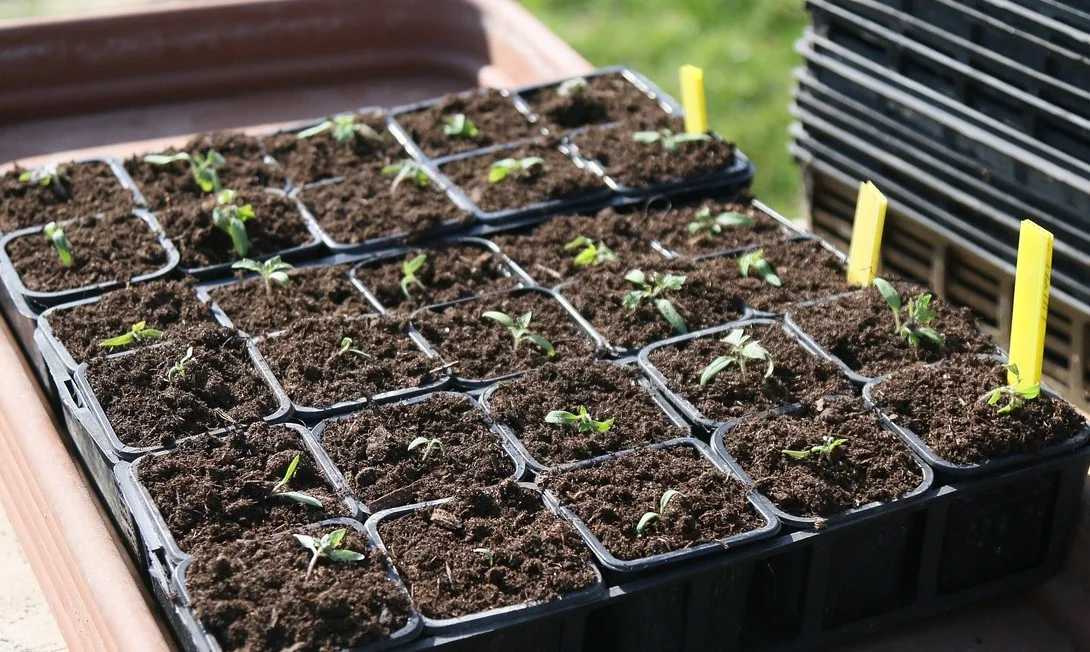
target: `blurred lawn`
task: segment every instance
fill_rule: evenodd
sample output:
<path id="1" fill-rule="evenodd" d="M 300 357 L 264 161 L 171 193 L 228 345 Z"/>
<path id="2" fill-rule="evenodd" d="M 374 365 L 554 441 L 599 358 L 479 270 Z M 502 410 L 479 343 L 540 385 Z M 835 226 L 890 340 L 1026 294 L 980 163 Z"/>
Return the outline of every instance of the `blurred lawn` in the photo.
<path id="1" fill-rule="evenodd" d="M 758 166 L 754 187 L 757 196 L 790 217 L 797 216 L 801 188 L 799 171 L 787 153 L 788 106 L 792 85 L 791 70 L 800 63 L 792 44 L 800 35 L 807 20 L 802 0 L 520 0 L 525 6 L 596 66 L 624 64 L 642 72 L 674 97 L 680 97 L 677 68 L 687 62 L 705 69 L 706 96 L 712 128 L 735 142 Z"/>

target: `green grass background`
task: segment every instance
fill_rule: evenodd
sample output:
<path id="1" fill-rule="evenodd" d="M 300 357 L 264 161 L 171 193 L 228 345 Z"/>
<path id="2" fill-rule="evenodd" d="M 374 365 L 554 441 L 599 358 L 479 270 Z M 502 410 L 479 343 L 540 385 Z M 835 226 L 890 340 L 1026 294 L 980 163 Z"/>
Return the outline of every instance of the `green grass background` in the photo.
<path id="1" fill-rule="evenodd" d="M 522 4 L 596 66 L 625 64 L 643 73 L 674 97 L 680 97 L 677 69 L 687 62 L 704 68 L 706 97 L 711 127 L 735 143 L 757 164 L 754 189 L 757 195 L 788 216 L 797 216 L 801 187 L 799 171 L 787 153 L 788 106 L 792 87 L 791 70 L 801 62 L 792 47 L 807 22 L 802 0 L 521 0 Z"/>

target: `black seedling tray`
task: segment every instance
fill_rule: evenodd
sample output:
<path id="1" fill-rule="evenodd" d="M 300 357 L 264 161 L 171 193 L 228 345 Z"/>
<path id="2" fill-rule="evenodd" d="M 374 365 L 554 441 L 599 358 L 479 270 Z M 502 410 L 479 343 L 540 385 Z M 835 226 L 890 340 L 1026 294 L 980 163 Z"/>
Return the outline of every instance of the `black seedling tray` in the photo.
<path id="1" fill-rule="evenodd" d="M 874 379 L 864 376 L 853 370 L 838 357 L 829 352 L 800 327 L 794 319 L 793 312 L 789 311 L 784 315 L 784 322 L 796 335 L 799 341 L 814 354 L 836 364 L 844 375 L 860 388 Z M 812 302 L 801 304 L 802 307 L 828 302 L 834 302 L 846 295 L 842 295 Z"/>
<path id="2" fill-rule="evenodd" d="M 1062 2 L 1058 0 L 1015 0 L 1016 4 L 1027 8 L 1043 16 L 1073 28 L 1081 32 L 1090 32 L 1090 13 L 1080 9 L 1069 2 Z"/>
<path id="3" fill-rule="evenodd" d="M 44 352 L 40 350 L 35 338 L 35 328 L 39 315 L 39 311 L 32 308 L 22 295 L 8 293 L 4 287 L 0 292 L 0 311 L 9 326 L 12 333 L 22 349 L 31 368 L 34 372 L 47 395 L 54 404 L 54 410 L 60 406 L 56 404 L 56 395 L 53 391 L 49 369 L 46 361 Z"/>

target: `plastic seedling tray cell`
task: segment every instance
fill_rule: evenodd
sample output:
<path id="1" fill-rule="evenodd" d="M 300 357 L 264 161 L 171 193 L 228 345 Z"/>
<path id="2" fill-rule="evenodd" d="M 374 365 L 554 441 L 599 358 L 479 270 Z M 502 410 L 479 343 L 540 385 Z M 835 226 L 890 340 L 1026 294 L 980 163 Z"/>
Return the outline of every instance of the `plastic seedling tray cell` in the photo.
<path id="1" fill-rule="evenodd" d="M 562 620 L 561 614 L 573 607 L 600 602 L 605 596 L 606 588 L 600 571 L 591 561 L 588 554 L 587 564 L 593 570 L 595 582 L 586 588 L 545 601 L 538 600 L 498 607 L 458 617 L 444 618 L 432 618 L 422 615 L 426 635 L 455 635 L 471 631 L 507 629 L 512 622 L 525 622 L 534 621 L 537 627 L 525 633 L 539 635 L 544 625 L 541 621 Z M 402 507 L 383 510 L 372 515 L 365 523 L 365 528 L 375 547 L 391 558 L 397 557 L 389 551 L 382 538 L 380 528 L 389 521 L 407 516 L 414 512 L 444 505 L 453 501 L 453 496 Z M 534 636 L 528 640 L 519 642 L 503 638 L 505 649 L 561 649 L 559 641 L 551 643 Z M 541 497 L 546 509 L 560 519 L 564 518 L 555 505 Z M 540 494 L 541 490 L 533 483 L 519 483 L 520 487 Z M 562 638 L 562 631 L 555 634 Z"/>
<path id="2" fill-rule="evenodd" d="M 471 206 L 477 220 L 485 224 L 521 221 L 529 217 L 590 211 L 610 205 L 613 194 L 597 173 L 590 171 L 582 160 L 572 157 L 568 145 L 560 144 L 555 148 L 549 143 L 538 139 L 519 143 L 502 145 L 466 154 L 443 158 L 435 162 L 437 169 L 461 205 Z M 509 158 L 522 159 L 529 157 L 539 157 L 545 160 L 539 181 L 547 197 L 521 206 L 490 210 L 480 206 L 486 200 L 476 195 L 491 191 L 503 191 L 507 185 L 521 183 L 517 177 L 520 173 L 512 172 L 509 178 L 493 183 L 487 178 L 493 163 Z M 555 189 L 551 187 L 547 176 L 557 172 L 573 174 L 572 179 L 559 179 Z M 485 182 L 484 190 L 471 191 L 464 184 L 471 179 Z M 574 190 L 576 194 L 552 198 L 552 192 L 570 192 Z M 535 175 L 540 171 L 533 169 L 520 174 Z M 536 194 L 540 192 L 534 183 L 530 191 Z"/>
<path id="3" fill-rule="evenodd" d="M 296 122 L 261 137 L 261 143 L 270 158 L 276 161 L 288 177 L 288 190 L 328 179 L 342 177 L 351 172 L 360 164 L 384 158 L 392 146 L 401 146 L 389 131 L 385 108 L 377 107 L 366 107 L 354 112 L 346 112 L 337 115 L 351 115 L 364 126 L 372 128 L 383 140 L 383 144 L 376 143 L 365 134 L 357 134 L 356 139 L 364 139 L 362 143 L 340 143 L 333 139 L 331 129 L 302 140 L 298 136 L 300 132 L 320 125 L 336 117 L 330 116 Z M 300 150 L 312 149 L 309 153 Z M 341 148 L 348 152 L 337 152 Z"/>
<path id="4" fill-rule="evenodd" d="M 837 366 L 845 376 L 849 378 L 854 384 L 860 387 L 872 381 L 872 377 L 864 376 L 853 370 L 838 357 L 829 352 L 805 332 L 795 321 L 790 310 L 784 317 L 784 322 L 796 335 L 799 341 L 809 350 L 816 355 L 828 360 Z M 835 301 L 837 297 L 801 304 L 803 307 L 826 301 Z"/>
<path id="5" fill-rule="evenodd" d="M 541 84 L 533 84 L 515 89 L 515 94 L 521 101 L 520 108 L 524 108 L 532 115 L 537 117 L 537 122 L 542 125 L 542 133 L 547 134 L 555 131 L 558 136 L 590 124 L 602 124 L 612 122 L 644 119 L 650 122 L 656 122 L 664 116 L 676 117 L 683 114 L 683 109 L 676 101 L 643 75 L 629 68 L 622 66 L 609 66 L 584 75 Z M 584 121 L 577 125 L 563 126 L 557 124 L 537 110 L 537 99 L 548 92 L 553 92 L 567 81 L 580 78 L 587 80 L 592 86 L 598 78 L 616 78 L 621 85 L 627 85 L 636 93 L 626 106 L 610 107 L 616 109 L 623 109 L 623 113 L 610 113 L 606 110 L 601 118 L 589 123 Z M 644 116 L 644 109 L 648 114 Z"/>
<path id="6" fill-rule="evenodd" d="M 350 271 L 350 276 L 376 311 L 383 314 L 392 314 L 399 311 L 399 306 L 388 306 L 380 299 L 378 290 L 365 280 L 367 268 L 400 262 L 415 254 L 429 254 L 424 265 L 432 265 L 433 251 L 438 250 L 445 252 L 465 251 L 467 255 L 475 249 L 480 256 L 489 255 L 493 265 L 503 278 L 485 282 L 485 289 L 492 288 L 492 282 L 497 284 L 496 290 L 501 290 L 508 286 L 530 287 L 535 285 L 533 279 L 517 264 L 502 252 L 493 241 L 472 237 L 449 237 L 432 242 L 425 248 L 416 246 L 404 247 L 364 256 Z M 464 286 L 467 293 L 473 281 L 456 280 L 451 289 L 456 289 Z M 422 288 L 410 286 L 410 294 L 414 296 L 431 291 L 431 287 Z M 407 299 L 411 307 L 416 307 L 419 302 Z M 471 293 L 451 300 L 469 298 L 475 294 Z"/>
<path id="7" fill-rule="evenodd" d="M 489 403 L 496 393 L 508 385 L 510 381 L 505 381 L 488 386 L 481 394 L 479 400 L 484 410 L 495 420 L 498 427 L 508 439 L 513 447 L 524 461 L 526 468 L 536 475 L 574 462 L 550 465 L 537 460 L 521 441 L 516 433 L 505 423 L 497 418 L 491 410 Z M 639 384 L 662 413 L 665 423 L 674 427 L 688 431 L 690 427 L 689 422 L 675 410 L 658 389 L 652 387 L 647 379 L 640 379 Z M 603 365 L 634 366 L 636 362 L 633 358 L 622 361 L 601 361 L 594 364 Z M 557 409 L 573 409 L 573 406 L 557 406 Z M 626 415 L 622 413 L 615 416 L 623 420 Z M 593 409 L 588 405 L 588 409 Z"/>
<path id="8" fill-rule="evenodd" d="M 527 475 L 525 461 L 516 448 L 507 433 L 494 422 L 475 397 L 469 394 L 446 391 L 440 391 L 434 393 L 405 399 L 397 403 L 403 406 L 413 406 L 447 397 L 453 400 L 463 400 L 469 403 L 473 409 L 478 412 L 482 420 L 496 437 L 511 464 L 510 478 L 518 482 Z M 352 497 L 353 503 L 362 514 L 376 514 L 382 512 L 383 504 L 373 505 L 358 497 L 351 484 L 330 456 L 322 449 L 321 463 L 328 477 L 348 495 Z M 330 424 L 347 421 L 359 416 L 362 412 L 350 413 L 324 419 L 312 428 L 311 433 L 314 442 L 320 447 Z M 382 409 L 382 406 L 369 406 L 367 410 Z M 406 438 L 406 446 L 412 439 Z M 388 497 L 383 495 L 380 500 Z"/>
<path id="9" fill-rule="evenodd" d="M 545 489 L 545 497 L 549 504 L 570 520 L 575 525 L 601 565 L 621 578 L 671 565 L 688 562 L 703 556 L 730 550 L 757 542 L 775 535 L 780 528 L 780 524 L 763 497 L 752 491 L 747 492 L 747 503 L 765 524 L 753 530 L 713 541 L 695 544 L 685 548 L 634 560 L 623 560 L 616 557 L 605 547 L 587 524 L 561 503 L 552 491 Z M 689 447 L 695 449 L 702 459 L 735 482 L 742 482 L 740 474 L 727 463 L 714 455 L 707 445 L 698 440 L 687 437 L 651 445 L 642 451 L 655 451 L 681 447 Z M 560 475 L 567 471 L 599 466 L 610 461 L 641 452 L 641 450 L 629 450 L 574 464 L 560 466 L 551 475 Z M 625 527 L 635 527 L 631 524 L 620 524 Z"/>
<path id="10" fill-rule="evenodd" d="M 18 274 L 9 255 L 9 247 L 12 241 L 18 238 L 40 238 L 42 242 L 46 241 L 43 231 L 45 226 L 36 226 L 12 232 L 0 239 L 0 274 L 7 293 L 13 297 L 18 296 L 33 309 L 43 310 L 52 306 L 70 302 L 118 288 L 126 284 L 138 283 L 165 277 L 173 272 L 178 263 L 179 255 L 172 243 L 166 238 L 154 216 L 144 211 L 137 209 L 132 212 L 131 218 L 141 221 L 155 238 L 162 249 L 166 260 L 165 264 L 152 271 L 127 278 L 121 278 L 58 291 L 34 291 L 27 288 Z M 73 244 L 73 253 L 78 257 L 79 242 Z M 71 223 L 72 219 L 61 223 L 61 226 Z M 105 218 L 101 216 L 96 217 L 100 220 Z"/>
<path id="11" fill-rule="evenodd" d="M 925 462 L 936 470 L 942 478 L 966 479 L 1016 467 L 1029 465 L 1051 457 L 1063 455 L 1081 447 L 1090 439 L 1090 423 L 1086 423 L 1076 435 L 1065 440 L 1047 446 L 1037 452 L 1023 453 L 993 458 L 981 463 L 969 464 L 959 464 L 948 461 L 942 457 L 918 435 L 910 429 L 897 423 L 877 402 L 873 395 L 875 388 L 891 376 L 887 375 L 874 380 L 863 387 L 863 397 L 868 406 L 875 410 L 879 415 L 886 427 L 897 433 Z M 1056 402 L 1063 402 L 1063 398 L 1042 382 L 1041 393 Z M 980 356 L 1005 363 L 1005 356 Z M 941 361 L 928 366 L 941 365 L 949 361 Z"/>
<path id="12" fill-rule="evenodd" d="M 154 593 L 172 626 L 185 652 L 220 652 L 222 648 L 215 638 L 203 625 L 197 615 L 187 587 L 186 577 L 192 567 L 193 557 L 187 557 L 170 574 L 165 586 L 154 586 Z M 302 528 L 298 531 L 317 530 L 324 532 L 338 528 L 349 528 L 366 540 L 374 562 L 382 564 L 387 581 L 394 585 L 409 603 L 410 609 L 406 624 L 386 638 L 360 646 L 351 648 L 352 652 L 381 652 L 402 646 L 417 638 L 423 629 L 423 619 L 411 604 L 411 599 L 397 571 L 367 537 L 363 524 L 351 519 L 340 518 L 328 520 Z M 366 602 L 368 592 L 365 586 L 357 585 L 360 592 L 360 602 Z M 300 556 L 307 552 L 300 546 Z M 289 532 L 279 536 L 290 537 Z"/>
<path id="13" fill-rule="evenodd" d="M 788 240 L 813 237 L 788 219 L 756 199 L 748 202 L 738 202 L 737 205 L 745 210 L 732 212 L 739 212 L 752 218 L 758 228 L 762 227 L 767 221 L 779 228 L 777 232 L 749 231 L 752 235 L 737 246 L 722 246 L 716 247 L 715 243 L 718 236 L 709 238 L 706 234 L 694 236 L 687 229 L 688 221 L 680 220 L 676 225 L 678 230 L 689 242 L 682 243 L 689 252 L 683 253 L 684 249 L 679 249 L 676 245 L 672 246 L 660 238 L 652 242 L 655 248 L 669 257 L 678 258 L 692 256 L 695 260 L 734 255 L 740 252 L 757 247 L 780 244 Z M 730 209 L 730 203 L 712 202 L 707 205 L 713 217 Z M 680 208 L 688 208 L 697 209 L 701 205 L 688 202 L 679 206 L 667 204 L 664 212 L 676 211 Z M 713 246 L 701 251 L 692 241 L 699 237 L 711 242 Z M 722 227 L 725 231 L 738 227 Z M 655 208 L 651 208 L 646 212 L 652 212 Z"/>

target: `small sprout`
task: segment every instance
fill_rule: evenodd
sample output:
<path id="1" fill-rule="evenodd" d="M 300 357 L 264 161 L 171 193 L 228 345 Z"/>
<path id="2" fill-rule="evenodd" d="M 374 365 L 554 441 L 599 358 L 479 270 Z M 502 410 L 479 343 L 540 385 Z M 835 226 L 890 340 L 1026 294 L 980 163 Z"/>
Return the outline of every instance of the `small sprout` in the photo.
<path id="1" fill-rule="evenodd" d="M 906 307 L 907 319 L 902 323 L 900 313 L 902 306 L 902 298 L 899 292 L 887 281 L 881 278 L 875 278 L 873 284 L 892 311 L 894 319 L 894 332 L 907 341 L 912 347 L 919 348 L 921 341 L 926 340 L 939 347 L 945 346 L 944 336 L 929 325 L 937 318 L 937 314 L 931 306 L 932 294 L 924 294 L 910 299 Z"/>
<path id="2" fill-rule="evenodd" d="M 502 312 L 494 311 L 486 311 L 480 316 L 496 321 L 508 329 L 514 338 L 514 346 L 516 350 L 524 338 L 546 351 L 549 357 L 555 356 L 555 349 L 551 343 L 542 336 L 530 332 L 530 325 L 532 318 L 532 312 L 527 312 L 515 319 Z"/>
<path id="3" fill-rule="evenodd" d="M 271 496 L 286 498 L 312 507 L 323 508 L 321 501 L 303 492 L 290 491 L 290 483 L 296 473 L 301 460 L 301 455 L 296 454 L 290 463 L 282 479 L 275 484 L 271 492 Z"/>
<path id="4" fill-rule="evenodd" d="M 822 444 L 814 446 L 809 449 L 797 450 L 786 449 L 781 452 L 793 459 L 798 460 L 806 459 L 812 455 L 821 455 L 827 460 L 832 458 L 839 448 L 847 443 L 847 438 L 835 438 L 831 436 L 824 436 Z"/>
<path id="5" fill-rule="evenodd" d="M 372 359 L 372 356 L 357 348 L 353 348 L 353 339 L 346 336 L 341 339 L 338 345 L 338 349 L 336 355 L 342 355 L 349 354 L 358 356 L 365 359 Z"/>
<path id="6" fill-rule="evenodd" d="M 599 241 L 597 245 L 589 238 L 583 236 L 579 236 L 569 242 L 564 247 L 564 251 L 573 251 L 579 248 L 580 252 L 575 255 L 574 264 L 578 266 L 597 266 L 607 262 L 611 262 L 616 260 L 616 256 L 612 250 L 607 247 L 603 241 Z"/>
<path id="7" fill-rule="evenodd" d="M 633 140 L 638 143 L 647 144 L 660 143 L 664 149 L 669 152 L 678 152 L 680 143 L 699 141 L 704 141 L 711 140 L 710 136 L 706 134 L 696 134 L 684 133 L 674 134 L 669 128 L 656 131 L 641 131 L 633 133 Z"/>
<path id="8" fill-rule="evenodd" d="M 584 406 L 580 406 L 577 413 L 558 410 L 550 411 L 545 418 L 546 423 L 568 426 L 575 426 L 579 433 L 600 433 L 608 431 L 614 424 L 616 418 L 610 418 L 604 421 L 598 421 L 593 419 Z"/>
<path id="9" fill-rule="evenodd" d="M 671 301 L 661 296 L 668 291 L 679 291 L 688 277 L 676 275 L 653 273 L 650 280 L 642 270 L 637 269 L 629 271 L 624 277 L 638 288 L 627 293 L 622 302 L 622 306 L 634 311 L 644 299 L 651 299 L 663 318 L 679 333 L 684 334 L 688 332 L 686 323 Z"/>
<path id="10" fill-rule="evenodd" d="M 71 267 L 73 263 L 73 255 L 71 250 L 71 246 L 66 236 L 62 226 L 54 222 L 47 223 L 42 231 L 57 253 L 63 266 L 66 267 Z"/>
<path id="11" fill-rule="evenodd" d="M 192 172 L 195 181 L 204 193 L 217 192 L 223 188 L 217 170 L 225 166 L 226 162 L 225 158 L 214 149 L 210 149 L 206 154 L 181 152 L 171 155 L 149 155 L 144 157 L 144 162 L 154 165 L 167 165 L 174 162 L 182 161 L 188 164 Z"/>
<path id="12" fill-rule="evenodd" d="M 761 279 L 768 284 L 774 287 L 781 287 L 782 283 L 780 278 L 777 276 L 770 263 L 764 258 L 763 249 L 757 249 L 741 256 L 738 261 L 739 269 L 742 276 L 749 278 L 751 270 Z"/>
<path id="13" fill-rule="evenodd" d="M 738 364 L 744 381 L 746 377 L 746 364 L 748 360 L 758 361 L 762 360 L 767 362 L 764 378 L 768 378 L 774 370 L 774 362 L 769 352 L 761 346 L 758 340 L 753 339 L 741 329 L 732 329 L 726 338 L 719 341 L 730 348 L 730 355 L 716 357 L 703 371 L 700 378 L 700 385 L 705 386 L 710 382 L 722 371 L 732 364 Z"/>
<path id="14" fill-rule="evenodd" d="M 495 563 L 495 556 L 493 550 L 486 548 L 476 548 L 472 551 L 483 556 L 484 559 L 490 568 L 494 567 Z"/>
<path id="15" fill-rule="evenodd" d="M 429 176 L 421 165 L 410 159 L 405 159 L 397 163 L 384 166 L 381 171 L 381 175 L 394 177 L 390 190 L 391 194 L 395 193 L 401 182 L 407 179 L 412 179 L 418 187 L 427 187 L 430 182 Z"/>
<path id="16" fill-rule="evenodd" d="M 444 135 L 451 137 L 473 138 L 477 136 L 479 131 L 475 124 L 463 114 L 455 114 L 443 119 L 444 126 L 443 131 Z"/>
<path id="17" fill-rule="evenodd" d="M 186 364 L 190 362 L 193 357 L 193 347 L 188 347 L 185 355 L 179 360 L 174 363 L 168 370 L 166 374 L 166 379 L 169 383 L 173 383 L 186 377 Z"/>
<path id="18" fill-rule="evenodd" d="M 435 448 L 438 448 L 440 456 L 445 456 L 445 447 L 441 439 L 437 438 L 430 438 L 419 436 L 411 441 L 406 450 L 411 451 L 423 446 L 425 450 L 421 459 L 426 460 L 431 451 Z"/>
<path id="19" fill-rule="evenodd" d="M 114 348 L 128 345 L 134 342 L 142 342 L 148 340 L 163 338 L 163 331 L 148 327 L 146 321 L 141 321 L 132 325 L 129 331 L 118 336 L 104 340 L 99 343 L 99 347 Z"/>
<path id="20" fill-rule="evenodd" d="M 1041 393 L 1040 383 L 1034 384 L 1018 390 L 1018 386 L 1023 380 L 1016 364 L 1010 364 L 1005 367 L 1009 373 L 1015 376 L 1015 382 L 986 392 L 981 398 L 986 400 L 988 405 L 995 406 L 1006 397 L 1006 404 L 997 409 L 997 414 L 1003 415 L 1012 413 L 1021 408 L 1026 400 L 1036 399 Z"/>
<path id="21" fill-rule="evenodd" d="M 244 259 L 233 264 L 231 269 L 239 269 L 259 273 L 263 279 L 267 297 L 271 298 L 273 283 L 281 287 L 289 287 L 291 280 L 286 272 L 294 267 L 290 264 L 282 261 L 280 256 L 276 256 L 260 263 L 250 259 Z"/>
<path id="22" fill-rule="evenodd" d="M 518 178 L 524 175 L 532 168 L 536 166 L 540 166 L 544 169 L 545 162 L 543 158 L 539 157 L 526 157 L 521 159 L 509 158 L 502 159 L 495 162 L 490 166 L 488 177 L 489 183 L 498 183 L 510 177 Z"/>
<path id="23" fill-rule="evenodd" d="M 347 529 L 341 528 L 324 535 L 319 539 L 306 535 L 294 534 L 295 539 L 305 548 L 312 552 L 312 557 L 308 565 L 305 580 L 308 580 L 319 558 L 325 557 L 331 561 L 339 563 L 361 561 L 367 558 L 363 554 L 347 549 L 341 549 Z"/>
<path id="24" fill-rule="evenodd" d="M 568 97 L 584 93 L 588 90 L 588 81 L 582 77 L 576 77 L 565 81 L 560 84 L 556 91 L 557 95 L 561 97 Z"/>
<path id="25" fill-rule="evenodd" d="M 217 205 L 213 208 L 212 217 L 214 225 L 226 233 L 231 239 L 235 252 L 241 257 L 247 256 L 249 252 L 249 242 L 245 222 L 256 215 L 251 204 L 236 205 L 237 194 L 235 190 L 226 189 L 217 194 Z"/>
<path id="26" fill-rule="evenodd" d="M 19 175 L 18 180 L 24 183 L 45 187 L 52 186 L 67 194 L 62 184 L 66 179 L 64 173 L 60 171 L 57 164 L 46 165 L 30 170 L 25 170 Z"/>
<path id="27" fill-rule="evenodd" d="M 382 136 L 371 127 L 361 121 L 353 114 L 339 114 L 316 125 L 298 132 L 297 139 L 306 139 L 331 130 L 331 136 L 336 142 L 344 144 L 352 142 L 358 135 L 376 141 L 380 144 L 384 143 Z"/>
<path id="28" fill-rule="evenodd" d="M 743 213 L 731 211 L 723 212 L 713 216 L 711 208 L 705 207 L 695 213 L 692 221 L 687 224 L 686 229 L 691 235 L 695 236 L 694 242 L 705 237 L 710 240 L 723 233 L 724 228 L 754 225 L 754 219 Z"/>
<path id="29" fill-rule="evenodd" d="M 425 291 L 426 287 L 416 275 L 426 264 L 428 256 L 422 253 L 409 260 L 403 262 L 401 267 L 402 275 L 400 286 L 403 293 L 406 298 L 410 298 L 410 288 L 414 285 Z"/>
<path id="30" fill-rule="evenodd" d="M 672 489 L 668 489 L 662 495 L 659 501 L 657 510 L 644 513 L 640 519 L 636 527 L 637 536 L 642 537 L 647 527 L 655 521 L 660 521 L 664 519 L 666 510 L 675 497 L 682 496 L 681 492 Z"/>

